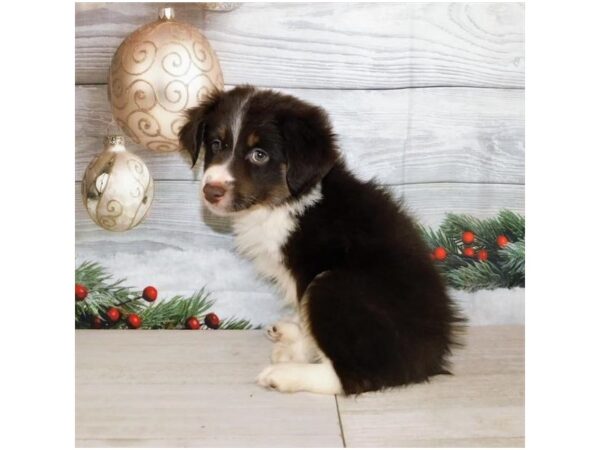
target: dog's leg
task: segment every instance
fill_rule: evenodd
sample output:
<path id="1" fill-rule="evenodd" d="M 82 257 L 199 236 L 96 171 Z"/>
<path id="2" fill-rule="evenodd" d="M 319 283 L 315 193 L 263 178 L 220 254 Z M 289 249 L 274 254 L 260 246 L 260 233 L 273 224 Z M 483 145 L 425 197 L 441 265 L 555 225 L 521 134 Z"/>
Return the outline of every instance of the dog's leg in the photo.
<path id="1" fill-rule="evenodd" d="M 330 361 L 327 360 L 323 362 L 314 364 L 298 363 L 284 363 L 268 366 L 258 376 L 257 381 L 259 385 L 277 390 L 281 392 L 290 392 L 305 391 L 322 394 L 342 394 L 343 391 L 341 383 Z"/>

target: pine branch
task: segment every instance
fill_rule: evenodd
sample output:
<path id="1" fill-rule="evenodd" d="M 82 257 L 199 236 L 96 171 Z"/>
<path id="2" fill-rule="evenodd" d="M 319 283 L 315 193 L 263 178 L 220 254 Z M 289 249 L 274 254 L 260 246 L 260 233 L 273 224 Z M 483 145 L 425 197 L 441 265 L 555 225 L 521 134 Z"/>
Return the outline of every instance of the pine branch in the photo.
<path id="1" fill-rule="evenodd" d="M 506 210 L 502 210 L 498 216 L 498 221 L 507 236 L 511 242 L 521 241 L 525 239 L 525 218 L 513 212 Z"/>
<path id="2" fill-rule="evenodd" d="M 440 231 L 448 236 L 452 236 L 459 242 L 464 231 L 472 231 L 475 235 L 475 243 L 477 246 L 484 247 L 493 254 L 495 249 L 496 240 L 499 235 L 503 233 L 502 225 L 495 219 L 480 220 L 468 215 L 448 214 L 446 218 L 440 227 Z"/>
<path id="3" fill-rule="evenodd" d="M 119 296 L 127 295 L 131 293 L 131 288 L 122 286 L 124 279 L 118 280 L 115 282 L 109 284 L 107 282 L 111 277 L 102 266 L 96 263 L 85 261 L 75 270 L 75 279 L 76 283 L 85 285 L 89 291 L 108 293 L 109 291 L 112 295 Z"/>
<path id="4" fill-rule="evenodd" d="M 220 324 L 219 328 L 229 330 L 246 330 L 253 329 L 252 324 L 248 320 L 242 319 L 238 319 L 234 317 L 225 320 Z M 258 329 L 261 327 L 254 327 L 254 329 Z"/>
<path id="5" fill-rule="evenodd" d="M 84 301 L 75 302 L 75 312 L 76 328 L 89 328 L 91 319 L 97 316 L 105 319 L 104 315 L 109 308 L 114 306 L 118 303 L 115 297 L 103 292 L 91 292 Z M 142 310 L 144 306 L 140 300 L 135 300 L 119 307 L 123 314 L 138 313 Z"/>
<path id="6" fill-rule="evenodd" d="M 112 283 L 108 283 L 111 277 L 99 264 L 85 261 L 75 270 L 75 277 L 76 283 L 83 284 L 87 288 L 89 293 L 84 301 L 75 302 L 75 324 L 76 328 L 90 328 L 90 323 L 93 317 L 99 317 L 106 320 L 104 315 L 108 308 L 112 307 L 119 303 L 128 302 L 118 308 L 125 314 L 134 313 L 139 313 L 145 306 L 141 300 L 135 299 L 139 296 L 139 292 L 132 291 L 129 287 L 122 286 L 123 280 L 118 280 Z"/>
<path id="7" fill-rule="evenodd" d="M 142 311 L 140 314 L 143 329 L 159 329 L 164 328 L 168 329 L 183 328 L 185 324 L 186 319 L 193 316 L 196 317 L 200 316 L 211 308 L 214 302 L 208 298 L 208 295 L 202 290 L 189 297 L 176 296 L 167 301 L 163 301 L 153 304 Z"/>
<path id="8" fill-rule="evenodd" d="M 450 257 L 461 253 L 461 249 L 459 247 L 459 240 L 458 240 L 443 232 L 441 229 L 436 232 L 430 228 L 419 227 L 420 232 L 429 248 L 432 250 L 438 247 L 443 247 L 448 253 Z M 464 265 L 461 259 L 452 262 L 459 265 Z"/>
<path id="9" fill-rule="evenodd" d="M 141 329 L 183 329 L 188 318 L 195 317 L 202 322 L 204 315 L 214 306 L 214 301 L 209 298 L 209 294 L 203 289 L 189 297 L 177 296 L 152 303 L 140 299 L 142 292 L 123 286 L 124 279 L 110 282 L 111 277 L 103 267 L 96 263 L 86 261 L 77 268 L 75 274 L 76 283 L 84 285 L 88 289 L 88 294 L 84 301 L 75 301 L 75 328 L 90 328 L 92 319 L 100 317 L 106 328 L 118 329 L 127 328 L 125 319 L 128 314 L 135 313 L 141 318 Z M 251 323 L 244 319 L 230 318 L 221 322 L 219 329 L 234 329 L 239 330 L 252 328 Z M 122 319 L 112 324 L 106 315 L 107 309 L 114 307 L 121 311 Z"/>
<path id="10" fill-rule="evenodd" d="M 518 286 L 523 287 L 525 284 L 525 245 L 524 241 L 517 241 L 519 242 L 512 243 L 503 249 L 499 250 L 499 252 L 501 259 L 501 266 L 509 281 L 509 286 Z"/>
<path id="11" fill-rule="evenodd" d="M 446 250 L 447 256 L 443 261 L 437 260 L 435 264 L 450 286 L 464 290 L 493 289 L 499 287 L 507 287 L 524 286 L 525 278 L 525 221 L 524 217 L 504 209 L 494 218 L 480 220 L 468 215 L 448 214 L 437 231 L 420 227 L 423 238 L 431 250 L 441 247 Z M 464 244 L 462 238 L 465 231 L 472 231 L 475 237 L 473 244 Z M 509 244 L 504 248 L 499 248 L 498 237 L 502 235 L 507 237 Z M 485 260 L 480 262 L 477 254 L 483 250 L 487 253 Z M 472 247 L 473 257 L 469 257 L 464 253 L 467 247 Z"/>
<path id="12" fill-rule="evenodd" d="M 445 273 L 447 279 L 451 287 L 469 292 L 473 292 L 482 289 L 492 289 L 504 286 L 502 274 L 497 266 L 489 262 L 477 262 L 464 267 L 458 268 Z"/>

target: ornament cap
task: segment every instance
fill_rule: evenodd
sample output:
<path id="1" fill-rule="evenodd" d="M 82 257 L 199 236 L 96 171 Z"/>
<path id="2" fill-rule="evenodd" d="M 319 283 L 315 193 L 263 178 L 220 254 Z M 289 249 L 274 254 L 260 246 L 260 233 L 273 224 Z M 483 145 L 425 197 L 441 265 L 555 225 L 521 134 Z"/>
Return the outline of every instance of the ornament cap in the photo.
<path id="1" fill-rule="evenodd" d="M 125 141 L 124 136 L 120 135 L 107 135 L 104 139 L 104 144 L 105 148 L 112 147 L 116 147 L 120 150 L 124 150 Z"/>
<path id="2" fill-rule="evenodd" d="M 159 8 L 159 19 L 162 20 L 174 20 L 175 16 L 174 11 L 174 9 L 170 7 Z"/>

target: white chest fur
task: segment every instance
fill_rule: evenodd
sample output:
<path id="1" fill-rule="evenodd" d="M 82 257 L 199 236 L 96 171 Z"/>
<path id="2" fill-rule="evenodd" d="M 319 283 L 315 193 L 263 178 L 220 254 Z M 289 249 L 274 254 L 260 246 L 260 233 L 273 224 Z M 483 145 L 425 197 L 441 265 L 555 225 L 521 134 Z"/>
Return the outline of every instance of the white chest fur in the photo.
<path id="1" fill-rule="evenodd" d="M 293 276 L 285 264 L 282 249 L 291 234 L 298 225 L 298 217 L 309 207 L 321 199 L 321 190 L 319 185 L 297 202 L 279 207 L 256 207 L 235 218 L 233 224 L 236 245 L 239 252 L 252 260 L 260 274 L 274 281 L 286 301 L 295 306 L 297 302 L 296 282 Z"/>

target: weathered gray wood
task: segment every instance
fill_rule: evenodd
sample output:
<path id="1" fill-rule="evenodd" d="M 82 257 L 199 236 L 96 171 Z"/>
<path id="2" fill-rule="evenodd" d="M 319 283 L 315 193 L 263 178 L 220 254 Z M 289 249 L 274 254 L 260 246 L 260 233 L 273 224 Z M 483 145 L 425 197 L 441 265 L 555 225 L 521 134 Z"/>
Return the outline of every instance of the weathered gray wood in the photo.
<path id="1" fill-rule="evenodd" d="M 524 183 L 524 92 L 519 90 L 456 88 L 438 88 L 383 91 L 364 91 L 289 89 L 284 91 L 322 106 L 329 111 L 343 151 L 350 166 L 363 178 L 377 177 L 380 182 L 387 184 L 426 182 Z M 102 148 L 102 143 L 110 118 L 105 85 L 76 87 L 76 178 L 80 180 L 87 165 Z M 192 179 L 198 176 L 199 170 L 191 171 L 188 158 L 179 153 L 161 154 L 145 150 L 129 141 L 128 147 L 140 154 L 147 164 L 155 179 Z"/>
<path id="2" fill-rule="evenodd" d="M 338 397 L 340 425 L 334 397 L 305 394 L 280 394 L 259 388 L 253 381 L 256 374 L 267 362 L 271 344 L 260 332 L 118 331 L 76 331 L 76 445 L 84 447 L 170 447 L 174 446 L 223 447 L 342 446 L 342 431 L 347 446 L 522 446 L 524 438 L 524 327 L 470 327 L 467 332 L 465 347 L 453 356 L 455 377 L 437 376 L 429 383 L 356 397 Z"/>
<path id="3" fill-rule="evenodd" d="M 303 393 L 287 396 L 265 390 L 255 384 L 254 378 L 269 361 L 270 344 L 262 332 L 196 332 L 142 331 L 133 332 L 111 331 L 106 332 L 80 331 L 76 332 L 76 438 L 78 446 L 109 446 L 144 447 L 150 445 L 204 447 L 313 447 L 317 446 L 342 447 L 342 442 L 334 397 Z"/>
<path id="4" fill-rule="evenodd" d="M 199 3 L 176 5 L 176 17 L 199 27 L 211 42 L 220 59 L 226 82 L 230 84 L 251 83 L 270 87 L 353 88 L 370 89 L 435 86 L 524 87 L 524 5 L 512 3 L 393 3 L 378 4 L 374 3 L 248 3 L 229 13 L 204 12 Z M 76 83 L 104 83 L 113 53 L 125 37 L 138 27 L 156 19 L 158 5 L 147 3 L 76 3 Z"/>
<path id="5" fill-rule="evenodd" d="M 383 393 L 369 393 L 358 397 L 338 398 L 338 403 L 346 445 L 350 447 L 399 447 L 524 446 L 524 329 L 518 327 L 484 327 L 470 328 L 466 336 L 466 347 L 456 352 L 453 371 L 455 376 L 441 376 L 428 383 Z"/>
<path id="6" fill-rule="evenodd" d="M 227 219 L 214 216 L 202 208 L 200 198 L 200 181 L 157 181 L 155 185 L 154 200 L 149 213 L 144 222 L 132 231 L 123 233 L 105 232 L 91 221 L 81 202 L 79 183 L 75 184 L 76 194 L 76 241 L 79 252 L 97 245 L 106 246 L 107 251 L 114 252 L 125 249 L 143 251 L 148 243 L 161 248 L 165 247 L 181 250 L 196 246 L 230 248 L 231 237 L 228 233 L 229 229 Z M 524 185 L 509 185 L 434 183 L 428 183 L 389 187 L 397 198 L 403 197 L 408 208 L 421 223 L 431 226 L 439 225 L 447 212 L 468 213 L 478 217 L 490 217 L 505 208 L 524 213 Z"/>

